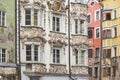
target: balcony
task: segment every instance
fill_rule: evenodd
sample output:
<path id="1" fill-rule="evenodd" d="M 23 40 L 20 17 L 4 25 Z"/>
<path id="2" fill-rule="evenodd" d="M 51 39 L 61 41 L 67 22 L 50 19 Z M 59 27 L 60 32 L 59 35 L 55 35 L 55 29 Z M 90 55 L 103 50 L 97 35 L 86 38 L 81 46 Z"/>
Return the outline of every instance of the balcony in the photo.
<path id="1" fill-rule="evenodd" d="M 77 45 L 86 44 L 81 46 L 85 47 L 87 47 L 88 43 L 88 41 L 87 36 L 82 35 L 78 34 L 79 35 L 72 35 L 71 41 L 71 45 Z M 85 46 L 85 45 L 86 45 L 87 46 Z"/>
<path id="2" fill-rule="evenodd" d="M 25 73 L 27 74 L 32 73 L 46 73 L 47 69 L 46 70 L 46 65 L 41 63 L 34 63 L 36 64 L 28 63 L 30 64 L 26 64 L 26 68 L 24 72 Z"/>
<path id="3" fill-rule="evenodd" d="M 58 64 L 50 64 L 50 66 L 49 73 L 54 74 L 67 74 L 67 72 L 66 65 Z"/>
<path id="4" fill-rule="evenodd" d="M 111 65 L 114 66 L 118 65 L 117 64 L 117 57 L 112 57 L 111 61 Z"/>
<path id="5" fill-rule="evenodd" d="M 65 35 L 67 34 L 59 32 L 50 31 L 49 37 L 50 37 L 49 43 L 51 43 L 59 45 L 66 45 L 67 44 L 65 40 L 66 40 L 66 36 Z"/>
<path id="6" fill-rule="evenodd" d="M 86 66 L 72 66 L 71 71 L 72 74 L 80 75 L 84 75 L 87 76 L 88 74 L 88 67 Z"/>

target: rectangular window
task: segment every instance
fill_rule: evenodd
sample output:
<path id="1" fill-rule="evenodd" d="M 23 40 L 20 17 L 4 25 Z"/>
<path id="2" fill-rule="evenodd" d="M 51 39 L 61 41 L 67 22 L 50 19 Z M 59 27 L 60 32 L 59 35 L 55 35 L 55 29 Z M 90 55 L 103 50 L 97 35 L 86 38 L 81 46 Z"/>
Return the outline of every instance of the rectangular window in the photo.
<path id="1" fill-rule="evenodd" d="M 98 79 L 98 67 L 95 67 L 95 75 L 94 73 L 96 79 L 97 77 Z"/>
<path id="2" fill-rule="evenodd" d="M 99 38 L 100 34 L 99 29 L 100 28 L 96 29 L 96 38 Z"/>
<path id="3" fill-rule="evenodd" d="M 60 18 L 56 17 L 52 17 L 52 27 L 53 31 L 60 31 Z"/>
<path id="4" fill-rule="evenodd" d="M 34 45 L 34 61 L 38 61 L 38 48 L 39 46 L 38 45 Z"/>
<path id="5" fill-rule="evenodd" d="M 89 14 L 88 16 L 88 23 L 90 23 L 90 20 L 91 16 Z"/>
<path id="6" fill-rule="evenodd" d="M 116 11 L 117 10 L 114 10 L 113 15 L 113 19 L 116 19 L 117 16 L 115 15 L 117 14 Z"/>
<path id="7" fill-rule="evenodd" d="M 114 37 L 117 37 L 117 27 L 114 27 Z"/>
<path id="8" fill-rule="evenodd" d="M 78 19 L 73 20 L 75 21 L 75 33 L 76 35 L 79 31 L 78 30 Z"/>
<path id="9" fill-rule="evenodd" d="M 88 49 L 88 58 L 92 58 L 92 49 Z"/>
<path id="10" fill-rule="evenodd" d="M 85 60 L 84 62 L 84 58 L 85 50 L 81 50 L 81 64 L 84 64 Z"/>
<path id="11" fill-rule="evenodd" d="M 0 62 L 2 63 L 6 62 L 6 49 L 0 49 Z"/>
<path id="12" fill-rule="evenodd" d="M 116 58 L 117 54 L 116 56 L 117 52 L 117 48 L 115 47 L 114 47 L 114 55 Z"/>
<path id="13" fill-rule="evenodd" d="M 84 31 L 84 27 L 85 27 L 84 23 L 85 21 L 84 20 L 80 20 L 80 33 L 83 33 Z"/>
<path id="14" fill-rule="evenodd" d="M 38 10 L 34 9 L 34 25 L 38 25 Z"/>
<path id="15" fill-rule="evenodd" d="M 88 71 L 89 77 L 92 77 L 92 68 L 88 68 Z"/>
<path id="16" fill-rule="evenodd" d="M 96 11 L 96 20 L 100 20 L 100 12 L 98 11 Z"/>
<path id="17" fill-rule="evenodd" d="M 60 49 L 53 49 L 53 63 L 60 63 Z"/>
<path id="18" fill-rule="evenodd" d="M 26 9 L 25 12 L 25 25 L 31 25 L 31 9 Z"/>
<path id="19" fill-rule="evenodd" d="M 75 61 L 77 65 L 78 64 L 78 60 L 79 62 L 78 58 L 79 60 L 78 55 L 78 51 L 79 50 L 75 49 L 75 55 L 76 53 L 75 57 Z"/>
<path id="20" fill-rule="evenodd" d="M 96 48 L 95 53 L 96 53 L 95 57 L 99 57 L 99 48 Z"/>
<path id="21" fill-rule="evenodd" d="M 107 39 L 111 38 L 111 30 L 109 29 L 105 30 L 103 30 L 103 39 Z"/>
<path id="22" fill-rule="evenodd" d="M 92 30 L 88 30 L 88 37 L 89 39 L 92 38 Z"/>
<path id="23" fill-rule="evenodd" d="M 32 53 L 31 55 L 32 50 L 31 52 L 32 48 L 31 50 L 31 45 L 26 45 L 26 61 L 31 61 L 32 59 Z"/>
<path id="24" fill-rule="evenodd" d="M 109 12 L 105 13 L 104 14 L 104 18 L 103 16 L 104 20 L 111 20 L 111 13 Z"/>
<path id="25" fill-rule="evenodd" d="M 112 71 L 112 77 L 116 77 L 116 66 L 114 66 L 112 67 L 113 71 L 112 69 L 113 73 Z"/>
<path id="26" fill-rule="evenodd" d="M 103 57 L 106 58 L 111 58 L 111 49 L 104 49 L 103 52 Z"/>
<path id="27" fill-rule="evenodd" d="M 5 19 L 6 15 L 5 17 L 5 12 L 1 11 L 0 12 L 0 26 L 5 26 Z"/>

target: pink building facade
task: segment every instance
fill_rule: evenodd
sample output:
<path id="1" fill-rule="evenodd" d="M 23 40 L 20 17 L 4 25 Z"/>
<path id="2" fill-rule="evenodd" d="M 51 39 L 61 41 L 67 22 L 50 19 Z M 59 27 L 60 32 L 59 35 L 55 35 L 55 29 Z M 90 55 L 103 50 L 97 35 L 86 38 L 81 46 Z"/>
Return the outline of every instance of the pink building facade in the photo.
<path id="1" fill-rule="evenodd" d="M 100 4 L 98 0 L 89 0 L 87 6 L 88 4 L 88 12 L 87 10 L 88 16 L 88 41 L 89 45 L 88 52 L 88 63 L 89 69 L 88 67 L 89 76 L 89 80 L 98 80 L 99 78 L 99 70 L 100 66 L 99 68 L 100 56 L 100 48 L 101 44 L 100 31 Z"/>

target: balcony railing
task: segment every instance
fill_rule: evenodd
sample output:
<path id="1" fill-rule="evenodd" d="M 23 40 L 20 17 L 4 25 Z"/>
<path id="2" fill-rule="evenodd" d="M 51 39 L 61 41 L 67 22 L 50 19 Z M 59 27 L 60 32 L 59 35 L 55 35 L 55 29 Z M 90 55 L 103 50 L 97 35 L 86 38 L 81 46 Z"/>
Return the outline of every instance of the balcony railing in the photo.
<path id="1" fill-rule="evenodd" d="M 46 70 L 46 65 L 41 63 L 37 63 L 33 64 L 31 62 L 31 65 L 30 63 L 28 67 L 26 63 L 26 70 L 23 72 L 28 73 L 32 73 L 30 72 L 39 73 L 46 73 L 47 69 Z"/>
<path id="2" fill-rule="evenodd" d="M 72 74 L 77 74 L 84 75 L 88 75 L 88 71 L 87 66 L 82 67 L 84 66 L 72 66 L 71 70 Z"/>
<path id="3" fill-rule="evenodd" d="M 67 74 L 67 72 L 66 65 L 58 64 L 50 64 L 50 66 L 49 73 L 56 74 Z"/>

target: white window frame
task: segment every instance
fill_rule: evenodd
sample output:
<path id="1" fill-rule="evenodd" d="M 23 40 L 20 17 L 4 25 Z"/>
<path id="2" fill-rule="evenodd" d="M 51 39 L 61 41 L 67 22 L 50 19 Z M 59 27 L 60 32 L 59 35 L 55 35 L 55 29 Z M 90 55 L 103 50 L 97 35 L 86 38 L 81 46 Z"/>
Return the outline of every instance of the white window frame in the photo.
<path id="1" fill-rule="evenodd" d="M 38 62 L 42 62 L 41 57 L 42 59 L 41 53 L 42 55 L 41 51 L 41 47 L 40 43 L 36 42 L 26 42 L 25 45 L 25 53 L 26 53 L 26 45 L 31 45 L 31 59 L 32 60 L 28 61 L 25 59 L 27 62 L 31 62 L 31 61 Z M 38 45 L 38 60 L 36 61 L 34 58 L 35 54 L 34 53 L 34 46 L 37 45 Z M 26 57 L 25 56 L 25 58 L 26 58 Z M 26 55 L 26 54 L 25 54 L 25 55 Z"/>
<path id="2" fill-rule="evenodd" d="M 54 47 L 52 50 L 53 54 L 52 52 L 52 63 L 55 64 L 61 64 L 62 51 L 62 49 L 60 48 Z M 54 51 L 59 50 L 60 54 L 59 52 L 59 62 L 57 62 L 57 59 L 56 54 L 58 53 L 55 53 L 55 62 L 53 61 L 54 59 L 53 55 L 54 55 L 53 49 L 54 50 L 56 50 Z"/>
<path id="3" fill-rule="evenodd" d="M 112 19 L 116 19 L 117 17 L 117 10 L 115 8 L 112 12 Z M 116 10 L 116 14 L 115 12 Z M 115 15 L 116 15 L 116 16 L 115 17 Z"/>
<path id="4" fill-rule="evenodd" d="M 75 65 L 85 65 L 85 53 L 82 53 L 82 51 L 85 51 L 86 53 L 86 50 L 82 49 L 81 50 L 75 49 L 79 52 L 77 54 L 78 58 L 77 62 L 79 63 L 76 63 L 76 52 L 75 55 Z M 82 59 L 83 57 L 84 61 L 82 61 Z M 84 54 L 83 56 L 81 55 Z"/>
<path id="5" fill-rule="evenodd" d="M 100 20 L 100 10 L 97 10 L 94 12 L 95 16 L 95 21 Z M 97 20 L 97 12 L 99 12 L 98 18 L 99 17 Z"/>
<path id="6" fill-rule="evenodd" d="M 57 32 L 61 32 L 61 17 L 56 15 L 52 15 L 51 20 L 51 25 L 52 23 L 51 27 L 52 25 L 51 29 L 52 28 L 51 30 Z M 59 31 L 57 31 L 57 24 L 56 23 L 57 23 L 56 20 L 58 17 L 59 19 Z M 55 30 L 53 30 L 53 17 L 55 17 L 55 26 Z"/>
<path id="7" fill-rule="evenodd" d="M 84 33 L 85 21 L 86 20 L 82 19 L 77 19 L 75 17 L 74 22 L 74 31 L 75 29 L 74 33 L 77 34 L 85 34 Z M 77 29 L 76 28 L 75 20 L 77 20 L 78 24 L 77 22 L 78 29 Z M 81 21 L 84 21 L 84 23 L 82 24 L 84 24 L 83 28 L 81 25 Z M 77 31 L 77 33 L 76 33 L 76 29 Z M 84 30 L 81 30 L 82 29 Z M 82 31 L 84 32 L 81 32 Z"/>
<path id="8" fill-rule="evenodd" d="M 0 15 L 1 17 L 0 21 L 1 20 L 0 26 L 6 26 L 6 12 L 4 11 L 0 11 L 1 13 Z M 4 25 L 2 24 L 3 22 L 2 18 L 3 18 L 2 12 L 3 14 L 4 12 Z"/>
<path id="9" fill-rule="evenodd" d="M 116 26 L 115 24 L 112 28 L 112 37 L 116 37 L 118 36 L 118 29 L 117 24 Z M 115 36 L 115 29 L 113 28 L 116 28 L 117 29 L 116 32 L 117 30 L 116 36 Z"/>
<path id="10" fill-rule="evenodd" d="M 94 29 L 96 30 L 93 32 L 95 32 L 95 38 L 100 38 L 100 28 L 98 27 Z M 98 28 L 99 30 L 99 37 L 96 36 L 97 34 L 96 35 L 97 32 L 96 31 Z"/>
<path id="11" fill-rule="evenodd" d="M 6 49 L 5 49 L 5 53 L 2 52 L 4 51 L 2 51 L 4 48 L 0 48 L 0 63 L 5 63 L 6 61 Z M 4 56 L 3 58 L 3 54 L 4 54 L 5 58 Z M 3 60 L 3 59 L 4 58 L 4 61 Z"/>
<path id="12" fill-rule="evenodd" d="M 27 26 L 34 26 L 41 27 L 42 25 L 43 20 L 42 17 L 43 19 L 42 15 L 43 17 L 42 10 L 37 7 L 33 8 L 30 6 L 29 7 L 25 7 L 24 10 L 24 25 Z M 25 12 L 26 10 L 30 10 L 31 12 L 31 21 L 30 19 L 31 22 L 29 23 L 32 23 L 27 25 L 26 22 L 26 13 Z M 35 10 L 39 11 L 37 13 L 37 25 L 34 25 L 34 10 Z"/>

